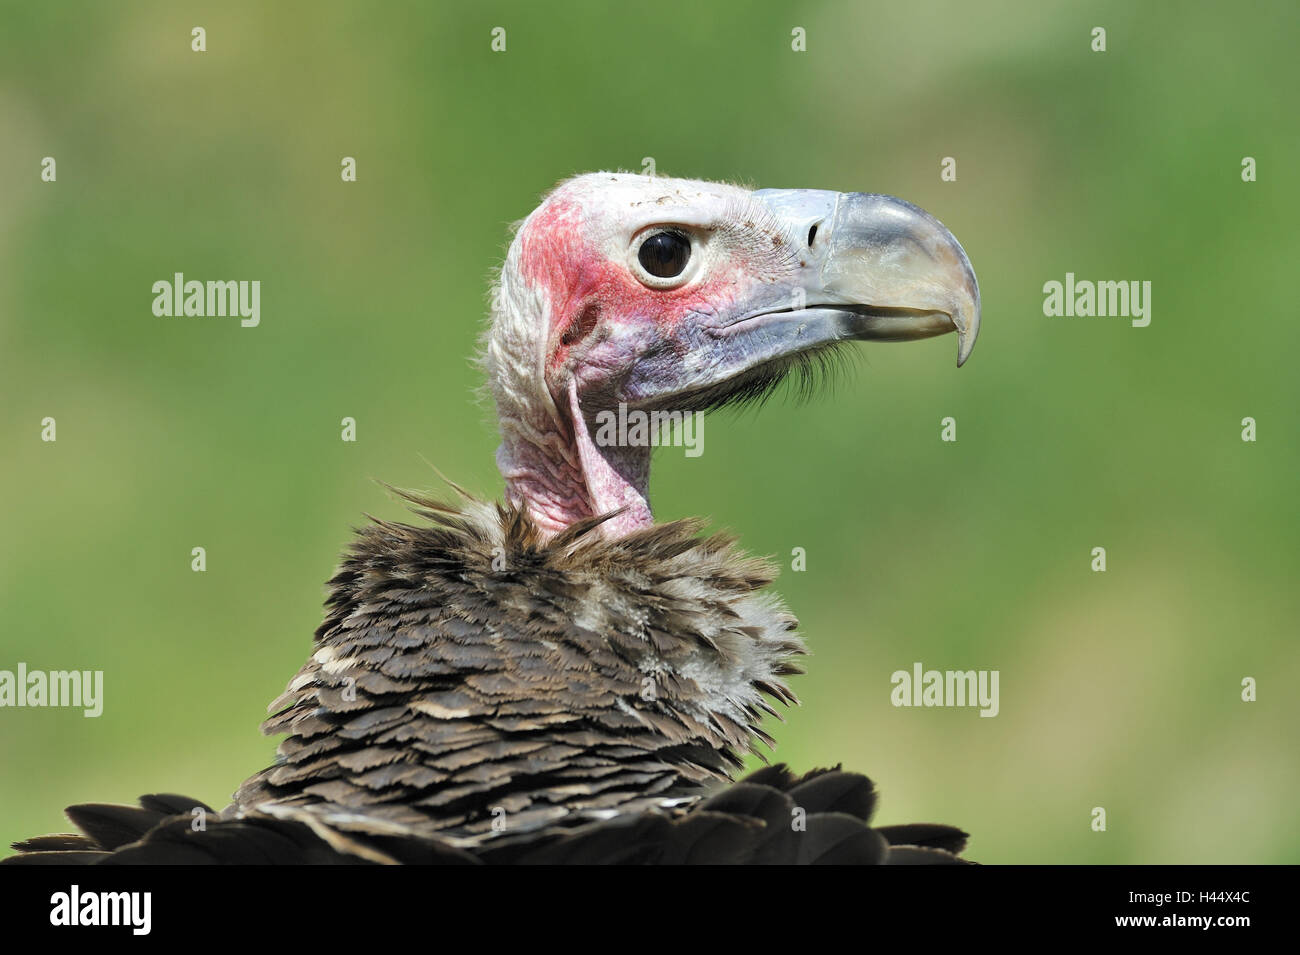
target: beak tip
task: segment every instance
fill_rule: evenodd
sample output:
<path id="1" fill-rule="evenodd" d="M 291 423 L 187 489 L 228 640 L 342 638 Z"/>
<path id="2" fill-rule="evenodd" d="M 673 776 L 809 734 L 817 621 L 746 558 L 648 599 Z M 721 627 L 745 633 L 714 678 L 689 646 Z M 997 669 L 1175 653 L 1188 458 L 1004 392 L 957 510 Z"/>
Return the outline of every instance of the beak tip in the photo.
<path id="1" fill-rule="evenodd" d="M 979 311 L 977 305 L 973 315 L 973 320 L 954 321 L 954 326 L 957 333 L 958 345 L 957 367 L 962 367 L 972 354 L 979 331 Z"/>
<path id="2" fill-rule="evenodd" d="M 965 334 L 959 334 L 957 363 L 957 367 L 962 367 L 969 358 L 973 350 L 974 342 L 974 338 Z"/>

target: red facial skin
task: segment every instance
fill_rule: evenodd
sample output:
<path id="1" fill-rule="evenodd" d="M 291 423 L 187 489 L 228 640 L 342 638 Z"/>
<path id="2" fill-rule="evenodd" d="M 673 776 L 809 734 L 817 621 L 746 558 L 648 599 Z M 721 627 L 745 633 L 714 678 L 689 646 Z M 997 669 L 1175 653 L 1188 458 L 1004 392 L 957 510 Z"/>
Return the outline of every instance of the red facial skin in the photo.
<path id="1" fill-rule="evenodd" d="M 534 460 L 548 451 L 537 447 L 516 451 L 514 459 L 527 458 L 528 482 L 518 482 L 510 488 L 511 497 L 528 506 L 545 530 L 556 531 L 579 519 L 621 508 L 625 512 L 607 523 L 606 532 L 617 537 L 652 523 L 647 494 L 650 448 L 595 448 L 580 409 L 581 387 L 570 357 L 600 322 L 608 329 L 620 323 L 653 327 L 654 334 L 668 339 L 687 316 L 713 315 L 735 297 L 738 279 L 731 269 L 719 270 L 704 280 L 673 289 L 651 289 L 639 281 L 625 262 L 614 260 L 590 242 L 583 229 L 583 206 L 570 197 L 554 196 L 528 220 L 521 238 L 520 268 L 523 280 L 544 290 L 552 309 L 547 321 L 544 377 L 556 405 L 567 417 L 571 433 L 559 436 L 568 450 L 562 462 Z M 621 355 L 606 349 L 600 353 L 600 370 L 614 370 L 635 360 L 635 354 Z M 622 340 L 637 341 L 637 335 Z"/>
<path id="2" fill-rule="evenodd" d="M 525 280 L 546 290 L 553 312 L 547 317 L 548 325 L 546 372 L 550 373 L 564 366 L 571 351 L 591 330 L 596 320 L 653 323 L 660 335 L 669 336 L 685 316 L 712 313 L 731 296 L 736 282 L 725 274 L 673 289 L 653 289 L 640 282 L 625 263 L 609 259 L 604 252 L 593 247 L 583 234 L 581 205 L 573 200 L 555 197 L 529 220 L 522 247 L 521 270 Z"/>

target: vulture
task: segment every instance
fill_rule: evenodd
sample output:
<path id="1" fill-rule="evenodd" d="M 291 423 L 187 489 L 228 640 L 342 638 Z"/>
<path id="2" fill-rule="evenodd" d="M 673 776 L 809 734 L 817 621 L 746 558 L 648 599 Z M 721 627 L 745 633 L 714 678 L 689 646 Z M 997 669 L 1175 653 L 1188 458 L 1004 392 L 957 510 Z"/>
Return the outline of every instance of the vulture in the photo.
<path id="1" fill-rule="evenodd" d="M 694 519 L 655 523 L 648 494 L 652 441 L 600 432 L 601 413 L 695 413 L 764 397 L 786 378 L 814 376 L 832 351 L 855 341 L 903 341 L 956 332 L 960 366 L 976 341 L 981 311 L 976 277 L 961 244 L 936 218 L 906 201 L 880 194 L 770 189 L 619 173 L 589 173 L 561 182 L 515 230 L 493 296 L 480 357 L 499 422 L 504 501 L 488 503 L 452 485 L 448 501 L 398 489 L 417 517 L 409 523 L 375 519 L 357 533 L 332 580 L 312 655 L 270 708 L 263 732 L 284 736 L 272 765 L 247 779 L 224 810 L 173 794 L 144 795 L 136 806 L 82 803 L 66 810 L 78 833 L 40 836 L 15 844 L 17 864 L 961 863 L 967 833 L 939 824 L 872 826 L 877 793 L 868 777 L 836 767 L 798 774 L 776 763 L 738 779 L 745 756 L 773 743 L 761 720 L 797 700 L 787 682 L 805 651 L 794 617 L 768 589 L 776 569 Z"/>

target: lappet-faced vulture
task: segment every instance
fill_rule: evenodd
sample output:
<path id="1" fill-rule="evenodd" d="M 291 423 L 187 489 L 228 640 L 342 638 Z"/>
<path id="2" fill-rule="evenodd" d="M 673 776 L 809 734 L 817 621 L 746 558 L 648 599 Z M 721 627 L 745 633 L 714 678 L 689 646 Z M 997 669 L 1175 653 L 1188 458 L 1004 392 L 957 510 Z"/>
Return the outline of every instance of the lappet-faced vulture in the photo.
<path id="1" fill-rule="evenodd" d="M 335 577 L 311 657 L 272 706 L 264 731 L 284 735 L 274 765 L 249 778 L 222 812 L 174 795 L 144 796 L 137 807 L 88 804 L 67 810 L 82 834 L 46 836 L 20 843 L 10 862 L 167 863 L 214 862 L 958 862 L 966 834 L 943 825 L 870 826 L 876 794 L 868 778 L 836 768 L 797 775 L 777 764 L 732 782 L 745 754 L 770 741 L 760 719 L 796 699 L 786 683 L 804 650 L 792 616 L 767 589 L 775 570 L 692 520 L 655 524 L 648 498 L 650 441 L 602 440 L 596 424 L 603 411 L 691 413 L 762 395 L 789 373 L 808 371 L 828 351 L 854 340 L 908 340 L 956 331 L 960 365 L 975 343 L 980 313 L 976 278 L 959 243 L 934 217 L 906 202 L 883 195 L 796 190 L 750 190 L 722 184 L 598 172 L 568 180 L 552 191 L 517 230 L 500 275 L 482 358 L 500 421 L 504 504 L 488 504 L 463 494 L 451 505 L 408 493 L 420 523 L 374 522 L 359 532 Z"/>

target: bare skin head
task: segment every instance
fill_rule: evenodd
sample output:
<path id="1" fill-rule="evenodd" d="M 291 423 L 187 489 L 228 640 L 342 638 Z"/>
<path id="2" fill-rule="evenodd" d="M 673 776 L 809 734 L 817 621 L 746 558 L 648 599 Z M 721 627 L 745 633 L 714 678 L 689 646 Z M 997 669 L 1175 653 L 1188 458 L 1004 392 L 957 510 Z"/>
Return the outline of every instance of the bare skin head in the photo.
<path id="1" fill-rule="evenodd" d="M 886 196 L 806 190 L 748 190 L 725 184 L 595 172 L 559 185 L 521 225 L 507 255 L 485 344 L 485 363 L 503 434 L 498 457 L 510 501 L 526 508 L 544 532 L 555 533 L 583 518 L 619 512 L 603 526 L 609 536 L 622 536 L 653 523 L 648 496 L 650 446 L 597 442 L 593 423 L 600 412 L 619 408 L 690 412 L 760 395 L 812 355 L 854 340 L 909 340 L 957 331 L 960 365 L 973 347 L 980 319 L 976 278 L 958 242 L 938 221 L 913 205 Z"/>

